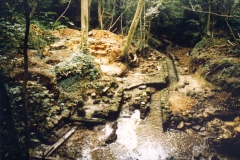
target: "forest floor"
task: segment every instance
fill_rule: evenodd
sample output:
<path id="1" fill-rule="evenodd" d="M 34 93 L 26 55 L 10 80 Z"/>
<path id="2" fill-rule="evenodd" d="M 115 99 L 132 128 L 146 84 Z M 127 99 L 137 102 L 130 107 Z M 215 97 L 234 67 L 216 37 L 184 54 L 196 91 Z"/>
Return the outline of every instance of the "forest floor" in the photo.
<path id="1" fill-rule="evenodd" d="M 237 81 L 239 66 L 238 67 L 239 58 L 217 53 L 227 49 L 230 45 L 218 45 L 217 48 L 210 47 L 202 49 L 196 48 L 174 47 L 165 51 L 166 53 L 149 48 L 144 56 L 139 54 L 133 43 L 130 48 L 130 65 L 127 65 L 121 61 L 122 53 L 121 51 L 125 38 L 104 30 L 94 30 L 90 31 L 88 40 L 89 44 L 88 48 L 89 54 L 93 56 L 93 64 L 88 58 L 78 54 L 81 32 L 65 28 L 57 31 L 53 31 L 53 35 L 60 40 L 43 48 L 41 52 L 34 50 L 29 50 L 29 71 L 30 75 L 28 85 L 30 89 L 29 107 L 39 121 L 30 118 L 31 128 L 42 134 L 49 132 L 51 136 L 47 138 L 48 144 L 52 144 L 58 140 L 63 133 L 58 135 L 49 130 L 59 131 L 62 126 L 67 124 L 72 116 L 81 116 L 87 121 L 96 118 L 108 120 L 109 117 L 117 119 L 116 114 L 128 107 L 130 107 L 125 116 L 128 117 L 137 109 L 141 110 L 142 119 L 146 118 L 148 105 L 150 97 L 156 90 L 164 89 L 162 94 L 166 95 L 166 100 L 162 100 L 163 120 L 168 129 L 175 129 L 185 131 L 191 130 L 198 133 L 203 136 L 213 136 L 218 139 L 225 138 L 234 139 L 239 131 L 240 121 L 236 118 L 239 112 L 240 100 L 240 96 L 236 94 L 239 90 Z M 8 91 L 12 102 L 16 95 L 12 90 L 22 83 L 23 71 L 22 65 L 23 61 L 23 55 L 13 52 L 6 55 L 1 55 L 1 70 L 7 75 L 5 79 L 11 79 Z M 113 134 L 109 134 L 108 137 L 103 138 L 101 144 L 95 145 L 106 145 L 115 141 L 114 135 L 117 129 L 113 120 L 111 124 Z M 70 147 L 65 145 L 56 153 L 69 158 L 76 158 L 79 153 L 75 152 L 73 153 L 66 148 Z M 173 83 L 169 78 L 170 72 L 175 73 L 178 81 Z M 46 105 L 45 102 L 51 110 L 39 109 L 36 114 L 33 108 L 40 108 Z M 78 79 L 77 74 L 90 77 L 90 79 Z M 169 59 L 174 65 L 169 68 L 168 61 Z M 231 124 L 230 127 L 226 127 L 226 120 Z M 37 97 L 36 92 L 45 94 Z M 220 143 L 220 151 L 225 146 Z M 35 152 L 31 153 L 41 155 L 41 152 Z M 199 158 L 205 155 L 193 155 Z M 218 122 L 214 122 L 214 118 L 218 118 Z M 95 66 L 100 72 L 95 72 Z M 88 135 L 82 135 L 82 140 Z M 94 76 L 96 80 L 89 80 Z M 217 56 L 222 55 L 223 60 Z M 43 100 L 39 102 L 38 97 Z M 189 50 L 193 50 L 190 55 Z M 211 61 L 209 56 L 213 56 Z M 227 75 L 232 75 L 228 79 Z M 90 143 L 87 139 L 85 143 Z M 77 57 L 81 59 L 73 59 Z"/>

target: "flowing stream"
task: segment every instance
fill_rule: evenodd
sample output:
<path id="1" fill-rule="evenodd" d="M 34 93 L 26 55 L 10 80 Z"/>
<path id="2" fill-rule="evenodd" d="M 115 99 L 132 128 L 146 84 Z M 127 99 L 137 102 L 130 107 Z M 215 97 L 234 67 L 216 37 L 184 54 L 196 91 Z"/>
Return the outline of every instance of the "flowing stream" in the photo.
<path id="1" fill-rule="evenodd" d="M 174 157 L 174 159 L 192 159 L 193 152 L 201 152 L 202 146 L 204 140 L 197 134 L 189 134 L 185 132 L 177 131 L 168 131 L 164 132 L 162 126 L 162 122 L 160 104 L 161 106 L 160 100 L 161 96 L 160 91 L 156 91 L 152 96 L 151 101 L 151 107 L 150 111 L 147 116 L 144 120 L 140 119 L 140 114 L 139 110 L 135 110 L 133 114 L 128 118 L 124 118 L 124 117 L 122 112 L 117 120 L 118 124 L 118 129 L 116 130 L 117 138 L 116 142 L 105 146 L 95 147 L 89 141 L 87 146 L 92 146 L 90 147 L 86 147 L 82 149 L 82 157 L 77 159 L 89 159 L 122 160 L 163 160 L 170 159 Z M 98 134 L 96 138 L 99 140 L 105 137 L 110 135 L 113 129 L 107 124 Z M 91 137 L 96 134 L 91 133 Z"/>
<path id="2" fill-rule="evenodd" d="M 78 156 L 77 160 L 153 160 L 165 160 L 169 159 L 182 160 L 188 160 L 198 153 L 204 153 L 207 149 L 206 141 L 197 133 L 189 131 L 190 132 L 171 130 L 163 131 L 162 121 L 161 104 L 161 91 L 157 89 L 151 97 L 150 110 L 145 119 L 140 119 L 140 111 L 136 110 L 131 114 L 129 114 L 129 108 L 123 107 L 117 120 L 117 127 L 116 131 L 117 139 L 115 142 L 109 144 L 105 144 L 105 140 L 114 130 L 111 126 L 110 122 L 104 126 L 96 126 L 92 128 L 83 128 L 76 131 L 73 135 L 66 143 L 67 152 L 71 152 L 71 145 L 74 144 L 77 149 L 81 152 Z M 168 65 L 168 69 L 170 77 L 170 82 L 176 82 L 177 78 L 175 75 L 174 67 L 172 62 L 169 58 Z"/>

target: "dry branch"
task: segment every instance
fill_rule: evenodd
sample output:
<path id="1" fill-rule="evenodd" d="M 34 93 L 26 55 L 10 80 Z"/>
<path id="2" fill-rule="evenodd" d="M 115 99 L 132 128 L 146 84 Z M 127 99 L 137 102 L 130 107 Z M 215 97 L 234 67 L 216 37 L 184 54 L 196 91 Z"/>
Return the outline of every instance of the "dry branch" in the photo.
<path id="1" fill-rule="evenodd" d="M 56 19 L 55 24 L 65 13 L 69 7 L 71 3 L 71 0 L 70 0 L 67 7 L 57 20 Z"/>
<path id="2" fill-rule="evenodd" d="M 212 12 L 205 11 L 195 10 L 192 9 L 184 6 L 180 7 L 182 8 L 190 11 L 196 12 L 208 14 L 210 13 L 210 14 L 222 17 L 233 18 L 240 18 L 240 16 L 232 15 L 225 15 L 219 14 Z"/>
<path id="3" fill-rule="evenodd" d="M 122 16 L 126 11 L 133 3 L 131 4 L 125 8 L 125 9 L 118 17 L 112 25 L 112 21 L 110 26 L 108 30 L 109 32 L 115 24 L 116 24 L 120 17 L 121 19 Z"/>

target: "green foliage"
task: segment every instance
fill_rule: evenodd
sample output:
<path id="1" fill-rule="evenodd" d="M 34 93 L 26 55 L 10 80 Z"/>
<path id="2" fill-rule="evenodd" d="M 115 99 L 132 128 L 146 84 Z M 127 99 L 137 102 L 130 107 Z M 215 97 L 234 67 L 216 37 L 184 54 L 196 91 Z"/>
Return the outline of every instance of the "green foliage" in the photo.
<path id="1" fill-rule="evenodd" d="M 46 46 L 54 42 L 56 39 L 50 32 L 43 27 L 42 26 L 38 21 L 33 21 L 33 25 L 32 23 L 30 27 L 29 44 L 28 42 L 29 48 L 31 48 L 35 49 L 39 52 L 41 52 L 42 49 Z"/>
<path id="2" fill-rule="evenodd" d="M 60 5 L 61 4 L 68 3 L 70 1 L 68 0 L 59 0 Z"/>
<path id="3" fill-rule="evenodd" d="M 58 80 L 62 80 L 68 78 L 73 78 L 77 80 L 83 79 L 86 78 L 90 80 L 94 80 L 99 77 L 99 72 L 96 66 L 93 62 L 93 58 L 89 55 L 81 52 L 76 54 L 69 58 L 65 61 L 58 64 L 55 68 L 55 70 L 56 76 Z"/>
<path id="4" fill-rule="evenodd" d="M 240 77 L 240 64 L 236 63 L 231 64 L 231 61 L 227 61 L 229 62 L 225 65 L 229 64 L 230 65 L 226 67 L 222 70 L 222 74 L 224 74 L 228 77 Z"/>
<path id="5" fill-rule="evenodd" d="M 240 57 L 240 50 L 238 49 L 234 49 L 236 50 L 231 50 L 229 53 L 237 57 Z"/>
<path id="6" fill-rule="evenodd" d="M 69 22 L 69 18 L 65 16 L 61 17 L 58 22 L 54 23 L 58 17 L 57 12 L 51 11 L 47 11 L 50 6 L 52 5 L 53 1 L 41 0 L 28 1 L 32 11 L 31 14 L 31 19 L 32 26 L 31 24 L 29 39 L 28 47 L 32 49 L 36 49 L 39 53 L 47 45 L 53 42 L 56 39 L 46 30 L 51 29 L 57 29 L 65 27 Z M 23 44 L 25 29 L 25 25 L 24 12 L 22 9 L 22 0 L 17 3 L 11 1 L 1 6 L 0 15 L 0 29 L 1 27 L 0 34 L 0 51 L 5 51 L 14 48 L 22 48 Z M 65 3 L 63 0 L 57 3 Z M 45 11 L 39 11 L 43 9 Z"/>
<path id="7" fill-rule="evenodd" d="M 227 43 L 227 39 L 222 38 L 218 38 L 208 39 L 206 38 L 199 42 L 195 47 L 191 53 L 192 55 L 193 60 L 193 64 L 201 66 L 199 70 L 199 73 L 208 81 L 215 85 L 220 86 L 224 89 L 231 92 L 236 95 L 239 95 L 240 87 L 239 83 L 240 75 L 240 68 L 239 59 L 235 57 L 237 57 L 238 49 L 235 49 Z"/>
<path id="8" fill-rule="evenodd" d="M 2 22 L 4 23 L 0 23 L 0 29 L 1 27 L 0 34 L 0 51 L 5 51 L 14 48 L 18 48 L 22 47 L 23 43 L 24 36 L 25 30 L 25 25 L 16 23 L 14 24 L 13 25 L 8 22 Z M 54 42 L 56 38 L 52 36 L 52 34 L 48 31 L 43 28 L 42 29 L 42 25 L 40 25 L 38 21 L 32 21 L 37 25 L 32 24 L 31 26 L 29 38 L 29 42 L 28 44 L 29 48 L 35 49 L 41 52 L 41 49 L 53 42 Z"/>
<path id="9" fill-rule="evenodd" d="M 18 142 L 14 126 L 15 126 L 13 120 L 11 108 L 8 100 L 9 100 L 4 86 L 0 81 L 0 105 L 1 103 L 0 112 L 1 113 L 0 120 L 0 139 L 1 143 L 0 148 L 0 159 L 6 159 L 10 160 L 17 159 L 23 159 L 22 156 L 20 148 Z M 18 152 L 17 154 L 16 150 L 17 148 Z M 1 77 L 0 80 L 1 81 L 2 80 Z"/>
<path id="10" fill-rule="evenodd" d="M 18 48 L 22 45 L 24 36 L 25 28 L 25 26 L 21 24 L 15 24 L 13 25 L 8 22 L 4 22 L 0 23 L 0 29 L 1 27 L 0 34 L 0 51 L 4 51 L 9 49 L 12 48 Z"/>
<path id="11" fill-rule="evenodd" d="M 54 93 L 50 93 L 48 89 L 43 85 L 39 84 L 35 82 L 29 85 L 28 86 L 28 100 L 27 98 L 28 106 L 28 113 L 29 127 L 38 133 L 38 136 L 46 136 L 45 130 L 50 129 L 55 125 L 59 123 L 59 122 L 62 118 L 62 112 L 67 109 L 67 106 L 61 103 L 62 102 L 57 103 L 57 97 L 55 97 Z M 7 87 L 7 91 L 10 99 L 11 104 L 12 112 L 16 134 L 19 142 L 20 143 L 24 142 L 23 129 L 24 131 L 24 124 L 23 117 L 21 116 L 23 112 L 22 109 L 21 89 L 22 87 L 17 84 L 10 86 Z M 36 143 L 39 141 L 37 136 L 33 131 L 31 134 L 31 139 L 32 143 Z"/>
<path id="12" fill-rule="evenodd" d="M 42 27 L 41 28 L 46 30 L 53 29 L 58 29 L 60 28 L 69 26 L 70 21 L 68 17 L 64 16 L 62 16 L 56 23 L 56 18 L 57 20 L 58 16 L 56 12 L 48 11 L 46 12 L 41 12 L 35 16 L 33 20 L 32 20 L 35 24 L 39 24 L 37 25 Z"/>
<path id="13" fill-rule="evenodd" d="M 32 21 L 36 22 L 35 23 L 36 25 L 37 23 L 39 27 L 41 24 L 41 28 L 46 29 L 52 29 L 52 26 L 57 15 L 57 13 L 55 12 L 41 12 L 39 13 L 34 16 Z"/>

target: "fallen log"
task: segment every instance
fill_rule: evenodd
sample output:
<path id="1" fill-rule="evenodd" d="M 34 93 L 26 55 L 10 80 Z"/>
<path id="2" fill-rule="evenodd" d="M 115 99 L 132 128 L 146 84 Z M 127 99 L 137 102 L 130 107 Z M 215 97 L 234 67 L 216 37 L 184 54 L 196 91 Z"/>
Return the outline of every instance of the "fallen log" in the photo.
<path id="1" fill-rule="evenodd" d="M 126 87 L 122 90 L 126 91 L 131 90 L 138 87 L 142 85 L 146 85 L 148 84 L 143 82 L 141 83 L 133 84 L 133 85 Z"/>
<path id="2" fill-rule="evenodd" d="M 46 152 L 43 158 L 47 159 L 45 158 L 48 156 L 55 150 L 64 142 L 68 139 L 68 136 L 69 138 L 72 134 L 73 133 L 76 131 L 77 127 L 78 126 L 75 126 L 69 131 L 61 138 Z"/>
<path id="3" fill-rule="evenodd" d="M 64 160 L 62 159 L 61 159 L 53 157 L 44 157 L 44 160 Z M 29 159 L 34 158 L 32 159 L 37 159 L 42 160 L 43 158 L 43 157 L 35 155 L 30 155 L 31 158 Z"/>
<path id="4" fill-rule="evenodd" d="M 94 124 L 106 124 L 106 120 L 104 119 L 97 118 L 93 118 L 89 119 L 81 117 L 71 116 L 69 120 L 71 121 L 80 122 Z"/>

